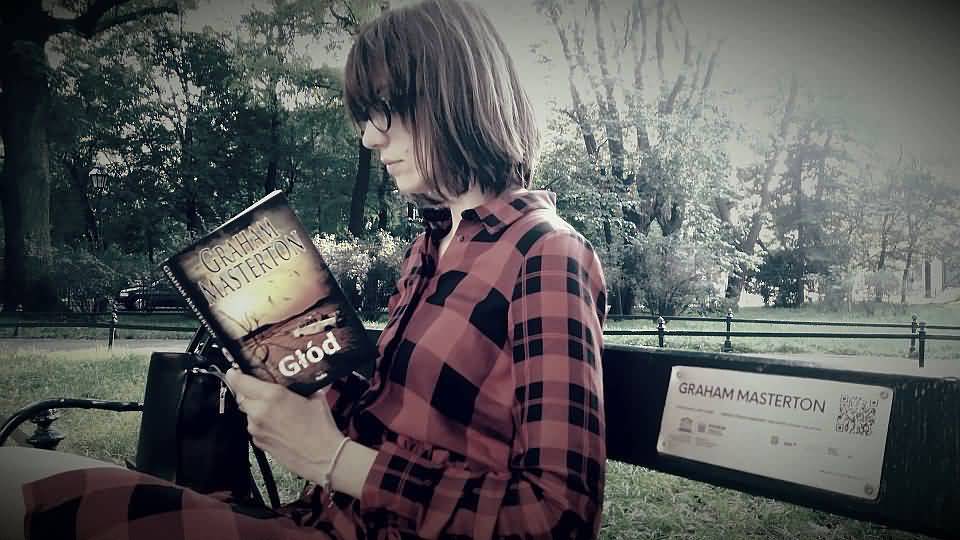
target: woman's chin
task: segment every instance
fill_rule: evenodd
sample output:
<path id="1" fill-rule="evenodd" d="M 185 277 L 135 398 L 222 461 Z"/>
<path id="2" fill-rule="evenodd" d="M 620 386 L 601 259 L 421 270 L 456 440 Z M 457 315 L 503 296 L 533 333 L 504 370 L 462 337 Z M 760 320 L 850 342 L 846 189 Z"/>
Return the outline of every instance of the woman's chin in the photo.
<path id="1" fill-rule="evenodd" d="M 411 178 L 405 175 L 393 176 L 399 192 L 406 195 L 413 195 L 426 193 L 428 190 L 424 182 L 419 178 Z"/>

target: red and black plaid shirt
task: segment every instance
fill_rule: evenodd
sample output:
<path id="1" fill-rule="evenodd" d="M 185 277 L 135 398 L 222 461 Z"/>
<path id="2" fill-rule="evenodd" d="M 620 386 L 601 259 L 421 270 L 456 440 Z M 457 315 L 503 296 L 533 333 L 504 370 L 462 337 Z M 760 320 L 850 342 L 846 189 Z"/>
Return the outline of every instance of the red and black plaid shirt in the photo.
<path id="1" fill-rule="evenodd" d="M 555 213 L 555 195 L 541 191 L 519 191 L 466 212 L 443 259 L 437 261 L 438 242 L 451 228 L 449 211 L 426 211 L 426 230 L 407 251 L 396 293 L 389 301 L 389 321 L 379 340 L 380 357 L 376 374 L 362 396 L 331 393 L 335 412 L 352 438 L 379 451 L 359 501 L 336 493 L 332 509 L 318 504 L 327 498 L 315 493 L 314 513 L 303 521 L 341 536 L 385 538 L 391 532 L 426 538 L 591 538 L 599 531 L 606 460 L 601 366 L 602 324 L 605 313 L 605 283 L 599 260 L 589 243 Z"/>

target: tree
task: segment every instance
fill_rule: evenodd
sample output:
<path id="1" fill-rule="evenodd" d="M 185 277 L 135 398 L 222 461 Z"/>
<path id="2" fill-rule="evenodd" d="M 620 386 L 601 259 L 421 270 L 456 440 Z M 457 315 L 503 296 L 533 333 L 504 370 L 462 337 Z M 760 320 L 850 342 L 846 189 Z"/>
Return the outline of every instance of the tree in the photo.
<path id="1" fill-rule="evenodd" d="M 75 239 L 84 239 L 94 251 L 103 251 L 109 242 L 102 234 L 107 217 L 104 206 L 97 200 L 106 192 L 92 193 L 90 171 L 96 167 L 109 174 L 108 188 L 112 195 L 122 188 L 120 170 L 113 164 L 106 163 L 127 152 L 128 138 L 148 118 L 149 106 L 145 99 L 145 82 L 136 71 L 125 65 L 128 51 L 135 49 L 140 41 L 130 27 L 138 23 L 130 23 L 121 32 L 114 28 L 88 40 L 76 35 L 63 35 L 52 44 L 55 52 L 64 59 L 51 75 L 51 102 L 48 131 L 52 193 L 57 210 L 52 217 L 54 232 L 62 236 L 53 239 L 69 242 Z M 82 222 L 75 225 L 69 221 L 78 219 Z"/>
<path id="2" fill-rule="evenodd" d="M 903 220 L 905 237 L 902 252 L 902 258 L 904 265 L 901 278 L 900 303 L 906 304 L 910 273 L 913 268 L 914 260 L 921 248 L 936 252 L 937 248 L 954 242 L 958 230 L 956 218 L 958 213 L 956 203 L 959 190 L 933 175 L 918 159 L 914 158 L 892 169 L 890 175 L 900 191 L 907 194 L 902 203 Z"/>
<path id="3" fill-rule="evenodd" d="M 555 161 L 584 160 L 580 182 L 589 182 L 591 190 L 580 197 L 597 199 L 576 210 L 581 216 L 588 207 L 598 211 L 599 245 L 606 268 L 618 267 L 616 274 L 622 277 L 611 291 L 611 305 L 629 310 L 639 282 L 628 277 L 641 268 L 624 266 L 638 261 L 639 241 L 654 228 L 666 236 L 679 235 L 682 243 L 708 250 L 721 269 L 736 263 L 730 228 L 721 225 L 716 200 L 730 197 L 730 164 L 725 145 L 733 130 L 723 111 L 712 102 L 711 86 L 721 44 L 698 40 L 686 26 L 677 3 L 632 1 L 624 12 L 598 0 L 571 1 L 536 0 L 534 4 L 555 30 L 566 66 L 571 106 L 557 111 L 573 128 L 581 147 L 570 146 L 571 134 L 562 146 L 564 152 L 572 152 L 576 158 L 559 158 Z M 557 184 L 544 175 L 544 184 Z M 670 60 L 675 60 L 676 69 L 669 68 Z"/>
<path id="4" fill-rule="evenodd" d="M 756 205 L 746 216 L 747 229 L 737 244 L 738 250 L 745 255 L 752 256 L 760 240 L 764 224 L 768 217 L 774 186 L 771 185 L 787 139 L 789 129 L 794 120 L 798 90 L 798 80 L 794 74 L 791 79 L 777 133 L 770 135 L 769 147 L 761 164 L 741 169 L 738 174 L 744 182 L 750 185 L 758 200 Z M 732 269 L 728 276 L 724 297 L 730 305 L 736 305 L 739 301 L 743 288 L 745 275 L 750 271 L 748 267 Z M 718 199 L 719 215 L 724 222 L 731 223 L 731 212 L 732 202 L 728 199 Z"/>
<path id="5" fill-rule="evenodd" d="M 347 177 L 340 158 L 345 154 L 342 144 L 346 119 L 342 113 L 342 87 L 337 70 L 312 65 L 310 48 L 320 46 L 330 50 L 340 47 L 345 37 L 354 35 L 361 24 L 386 8 L 388 3 L 365 0 L 276 0 L 269 11 L 253 10 L 242 19 L 249 38 L 238 40 L 238 56 L 244 73 L 243 80 L 250 86 L 249 105 L 260 117 L 253 146 L 262 158 L 263 191 L 281 188 L 291 193 L 294 179 L 313 180 L 312 189 L 320 193 L 304 194 L 304 198 L 316 202 L 318 227 L 326 229 L 339 220 L 339 210 L 343 203 L 342 183 L 335 180 Z M 355 168 L 349 172 L 355 178 L 349 198 L 348 229 L 357 237 L 364 234 L 366 201 L 370 187 L 372 163 L 370 151 L 362 146 L 355 132 L 351 132 L 349 153 Z M 319 169 L 309 176 L 303 168 L 311 163 Z M 332 212 L 338 219 L 330 220 Z M 325 122 L 315 122 L 322 117 Z"/>
<path id="6" fill-rule="evenodd" d="M 677 316 L 695 307 L 700 308 L 702 312 L 711 310 L 707 307 L 715 303 L 711 300 L 717 297 L 717 291 L 712 290 L 711 270 L 714 266 L 713 254 L 707 252 L 695 243 L 687 241 L 679 233 L 663 237 L 654 225 L 651 230 L 637 245 L 634 255 L 637 259 L 629 266 L 634 269 L 631 277 L 643 285 L 638 288 L 640 302 L 651 316 Z"/>
<path id="7" fill-rule="evenodd" d="M 356 175 L 351 200 L 348 229 L 354 236 L 359 237 L 364 236 L 364 211 L 371 178 L 371 172 L 372 152 L 363 145 L 361 137 L 357 137 L 357 160 Z M 366 3 L 366 10 L 353 9 L 350 3 L 343 4 L 344 9 L 342 13 L 332 8 L 331 12 L 345 30 L 349 31 L 351 35 L 355 35 L 364 21 L 371 19 L 378 13 L 386 12 L 389 8 L 389 0 Z M 378 11 L 373 10 L 375 5 Z"/>
<path id="8" fill-rule="evenodd" d="M 67 1 L 59 4 L 70 16 L 52 15 L 42 0 L 28 0 L 23 2 L 5 2 L 0 9 L 0 81 L 3 89 L 0 95 L 0 133 L 5 151 L 2 175 L 2 199 L 5 239 L 5 271 L 3 289 L 4 311 L 13 311 L 19 304 L 30 310 L 53 310 L 59 304 L 50 272 L 51 252 L 50 221 L 50 178 L 47 139 L 47 114 L 50 101 L 49 64 L 44 47 L 53 35 L 71 33 L 90 38 L 106 30 L 147 16 L 179 12 L 179 6 L 172 0 L 161 3 L 114 0 Z"/>
<path id="9" fill-rule="evenodd" d="M 691 205 L 713 204 L 713 197 L 704 202 L 689 198 L 690 182 L 709 182 L 718 194 L 723 192 L 727 174 L 726 156 L 722 144 L 730 130 L 722 116 L 709 102 L 709 94 L 720 45 L 696 44 L 696 39 L 686 27 L 677 4 L 659 0 L 648 6 L 643 0 L 633 0 L 625 13 L 614 13 L 599 0 L 585 0 L 583 21 L 570 7 L 575 3 L 556 0 L 535 0 L 534 5 L 550 22 L 557 34 L 567 66 L 572 107 L 559 111 L 572 120 L 578 128 L 585 154 L 597 164 L 606 181 L 602 188 L 623 198 L 624 216 L 644 235 L 654 220 L 666 236 L 679 231 Z M 657 78 L 647 79 L 648 46 L 653 43 Z M 680 64 L 674 74 L 667 73 L 664 66 L 671 52 L 675 53 Z M 594 94 L 588 98 L 577 87 L 584 79 Z M 594 48 L 587 50 L 587 36 L 593 37 Z M 667 50 L 666 40 L 673 42 L 672 51 Z M 633 72 L 624 76 L 624 65 Z M 701 137 L 690 132 L 707 134 Z"/>

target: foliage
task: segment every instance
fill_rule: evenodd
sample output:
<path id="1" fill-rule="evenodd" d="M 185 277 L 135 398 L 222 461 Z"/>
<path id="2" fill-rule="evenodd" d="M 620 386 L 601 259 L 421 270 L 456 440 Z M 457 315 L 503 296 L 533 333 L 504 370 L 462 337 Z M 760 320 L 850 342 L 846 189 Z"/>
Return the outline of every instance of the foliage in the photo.
<path id="1" fill-rule="evenodd" d="M 715 197 L 721 196 L 729 168 L 724 143 L 731 129 L 714 103 L 710 86 L 718 51 L 693 34 L 684 22 L 678 5 L 666 10 L 663 2 L 646 9 L 640 4 L 614 4 L 591 0 L 576 1 L 534 0 L 534 6 L 556 33 L 568 74 L 571 105 L 556 111 L 572 122 L 576 131 L 574 137 L 582 143 L 579 154 L 594 163 L 604 178 L 604 190 L 618 194 L 627 206 L 623 216 L 644 234 L 655 220 L 667 236 L 681 229 L 691 205 L 712 205 Z M 695 198 L 694 191 L 704 184 L 710 185 L 708 198 Z M 674 42 L 675 47 L 664 48 L 664 37 Z M 677 66 L 664 71 L 665 63 Z M 656 73 L 652 68 L 651 61 L 656 60 Z M 554 61 L 542 56 L 544 63 Z"/>
<path id="2" fill-rule="evenodd" d="M 653 227 L 651 232 L 633 245 L 632 256 L 624 265 L 633 269 L 632 279 L 636 280 L 639 300 L 644 309 L 653 316 L 675 316 L 694 308 L 700 311 L 717 311 L 709 306 L 717 306 L 722 293 L 716 283 L 714 255 L 695 242 L 687 240 L 678 235 L 662 236 Z"/>
<path id="3" fill-rule="evenodd" d="M 665 5 L 612 4 L 591 0 L 575 1 L 535 0 L 534 5 L 556 32 L 568 71 L 571 107 L 559 107 L 549 130 L 554 139 L 545 150 L 538 183 L 561 194 L 560 213 L 597 245 L 610 287 L 611 313 L 630 313 L 637 298 L 644 297 L 643 305 L 685 310 L 689 302 L 670 298 L 677 290 L 659 277 L 670 267 L 689 267 L 690 261 L 658 261 L 641 255 L 648 234 L 677 235 L 684 256 L 709 259 L 710 272 L 702 272 L 704 280 L 693 288 L 705 291 L 726 272 L 752 270 L 759 260 L 752 252 L 738 253 L 737 241 L 743 234 L 721 218 L 717 201 L 736 199 L 729 179 L 733 173 L 727 146 L 736 133 L 727 115 L 719 106 L 711 84 L 719 50 L 691 32 L 683 21 L 679 6 L 664 10 Z M 704 292 L 703 306 L 713 303 Z M 676 46 L 664 48 L 664 38 Z"/>
<path id="4" fill-rule="evenodd" d="M 357 309 L 370 313 L 385 309 L 387 300 L 394 290 L 407 242 L 384 231 L 378 231 L 374 236 L 364 239 L 359 239 L 348 234 L 341 238 L 330 234 L 322 234 L 315 236 L 313 240 L 345 293 Z"/>
<path id="5" fill-rule="evenodd" d="M 126 253 L 143 253 L 153 262 L 235 214 L 272 189 L 284 189 L 309 231 L 339 233 L 351 204 L 351 181 L 356 171 L 356 134 L 344 115 L 339 74 L 328 66 L 318 66 L 311 55 L 319 43 L 329 51 L 341 45 L 350 26 L 335 16 L 336 12 L 367 17 L 375 3 L 354 1 L 348 10 L 339 2 L 304 0 L 275 2 L 265 10 L 254 7 L 244 16 L 236 32 L 220 32 L 209 27 L 193 32 L 172 21 L 142 21 L 83 40 L 74 36 L 59 37 L 52 46 L 64 60 L 53 72 L 55 123 L 51 135 L 51 167 L 55 181 L 53 197 L 58 206 L 53 218 L 55 238 L 63 242 L 84 241 L 97 251 L 115 245 Z M 396 232 L 409 226 L 402 217 L 405 207 L 382 179 L 378 197 L 368 201 L 371 229 L 382 228 Z M 110 175 L 106 189 L 98 194 L 91 188 L 89 171 L 97 165 Z"/>
<path id="6" fill-rule="evenodd" d="M 54 262 L 52 266 L 51 277 L 56 286 L 62 302 L 72 311 L 102 311 L 107 309 L 110 301 L 120 289 L 127 285 L 129 277 L 117 263 L 123 258 L 113 251 L 100 258 L 84 246 L 68 246 L 54 247 Z"/>
<path id="7" fill-rule="evenodd" d="M 662 148 L 673 156 L 663 164 L 676 167 L 677 193 L 683 193 L 684 218 L 680 228 L 665 236 L 657 222 L 651 223 L 646 232 L 640 230 L 634 221 L 628 218 L 635 206 L 630 194 L 610 187 L 615 184 L 601 166 L 584 154 L 578 145 L 576 126 L 569 120 L 559 117 L 550 125 L 555 138 L 545 147 L 536 175 L 535 185 L 558 192 L 558 213 L 592 242 L 601 258 L 610 292 L 611 314 L 630 314 L 635 307 L 646 309 L 665 309 L 672 313 L 683 312 L 695 304 L 717 308 L 716 283 L 722 274 L 734 268 L 754 268 L 759 261 L 759 256 L 743 254 L 736 249 L 736 231 L 712 211 L 713 194 L 726 192 L 717 182 L 727 164 L 721 153 L 713 156 L 720 161 L 710 161 L 705 153 L 691 152 L 682 157 L 684 145 L 664 142 Z M 671 255 L 666 259 L 658 261 L 657 254 L 665 250 Z M 697 130 L 677 129 L 677 138 Z M 690 146 L 711 145 L 699 142 Z"/>
<path id="8" fill-rule="evenodd" d="M 895 292 L 900 281 L 900 278 L 895 270 L 886 269 L 884 270 L 868 271 L 863 273 L 863 278 L 865 287 L 872 291 L 879 291 L 878 298 L 882 301 L 889 301 L 891 293 Z"/>
<path id="9" fill-rule="evenodd" d="M 760 295 L 766 305 L 772 305 L 778 307 L 795 307 L 804 303 L 804 287 L 812 284 L 819 278 L 830 275 L 830 267 L 821 261 L 809 261 L 804 259 L 799 250 L 771 250 L 764 255 L 763 261 L 754 273 L 749 275 L 746 286 L 748 292 Z M 802 273 L 803 278 L 799 281 L 796 276 Z"/>

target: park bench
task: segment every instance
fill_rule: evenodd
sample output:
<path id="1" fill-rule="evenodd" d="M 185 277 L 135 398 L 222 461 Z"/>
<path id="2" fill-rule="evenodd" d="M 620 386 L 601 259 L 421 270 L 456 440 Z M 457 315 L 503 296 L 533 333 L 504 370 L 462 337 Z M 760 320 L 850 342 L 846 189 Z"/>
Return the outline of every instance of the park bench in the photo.
<path id="1" fill-rule="evenodd" d="M 957 379 L 835 369 L 811 364 L 751 356 L 613 345 L 606 347 L 602 358 L 608 458 L 686 478 L 870 522 L 945 539 L 960 538 L 960 383 Z M 27 419 L 40 413 L 38 432 L 28 439 L 30 445 L 54 447 L 59 440 L 42 413 L 51 407 L 66 408 L 74 406 L 115 410 L 142 410 L 138 403 L 59 399 L 35 403 L 12 415 L 0 429 L 0 445 Z M 202 350 L 203 331 L 197 333 L 188 350 Z M 824 425 L 838 427 L 816 431 L 814 417 Z M 838 400 L 843 400 L 840 416 L 836 409 Z"/>

